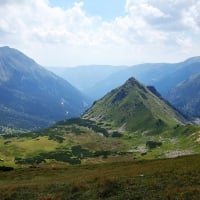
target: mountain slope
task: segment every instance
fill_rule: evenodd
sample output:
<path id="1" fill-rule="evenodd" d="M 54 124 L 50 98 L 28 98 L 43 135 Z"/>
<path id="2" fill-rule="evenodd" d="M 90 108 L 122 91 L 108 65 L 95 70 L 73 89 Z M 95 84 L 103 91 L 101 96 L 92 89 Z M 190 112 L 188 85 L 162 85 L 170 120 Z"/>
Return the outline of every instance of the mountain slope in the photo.
<path id="1" fill-rule="evenodd" d="M 123 128 L 128 131 L 139 131 L 137 130 L 155 132 L 157 133 L 164 130 L 166 128 L 172 127 L 178 124 L 181 124 L 185 122 L 185 119 L 175 110 L 158 96 L 151 90 L 141 84 L 134 78 L 130 78 L 125 84 L 118 88 L 113 90 L 101 99 L 95 103 L 83 116 L 83 118 L 90 119 L 104 123 L 110 124 L 116 128 Z"/>
<path id="2" fill-rule="evenodd" d="M 198 153 L 200 152 L 199 140 L 200 138 L 200 131 L 199 127 L 191 124 L 185 124 L 186 120 L 182 116 L 160 97 L 159 93 L 152 86 L 147 88 L 131 77 L 125 84 L 109 93 L 103 98 L 98 101 L 80 118 L 74 118 L 61 121 L 46 129 L 41 131 L 25 133 L 5 134 L 0 137 L 0 158 L 5 166 L 29 166 L 44 165 L 49 166 L 50 163 L 60 165 L 66 163 L 74 164 L 89 163 L 115 162 L 133 160 L 165 158 Z"/>
<path id="3" fill-rule="evenodd" d="M 126 68 L 112 74 L 108 77 L 103 80 L 96 83 L 93 87 L 89 88 L 86 94 L 92 98 L 97 99 L 101 98 L 103 96 L 108 92 L 113 89 L 119 86 L 129 78 L 132 76 L 134 77 L 142 83 L 146 85 L 153 85 L 158 90 L 160 94 L 166 98 L 168 97 L 168 92 L 174 87 L 181 82 L 189 78 L 190 76 L 200 72 L 200 57 L 193 57 L 183 62 L 175 63 L 151 63 L 136 65 Z"/>
<path id="4" fill-rule="evenodd" d="M 144 84 L 149 85 L 153 85 L 160 80 L 166 76 L 174 72 L 174 70 L 178 69 L 180 66 L 176 64 L 154 63 L 156 64 L 143 64 L 137 65 L 123 69 L 110 75 L 110 76 L 106 78 L 102 81 L 100 81 L 88 90 L 86 94 L 91 97 L 95 99 L 101 98 L 103 96 L 108 92 L 124 83 L 126 80 L 132 76 Z"/>
<path id="5" fill-rule="evenodd" d="M 199 73 L 200 73 L 200 56 L 196 56 L 198 57 L 193 57 L 188 59 L 183 62 L 179 63 L 179 65 L 180 67 L 176 69 L 171 73 L 167 75 L 163 78 L 158 81 L 155 82 L 154 85 L 162 95 L 164 97 L 168 100 L 170 101 L 170 99 L 168 99 L 168 95 L 169 91 L 173 89 L 175 87 L 182 82 L 186 80 L 190 77 Z"/>
<path id="6" fill-rule="evenodd" d="M 169 101 L 176 107 L 186 115 L 192 117 L 200 117 L 200 109 L 199 111 L 200 105 L 200 74 L 198 74 L 196 75 L 191 77 L 185 81 L 179 84 L 173 89 L 170 92 L 168 96 Z"/>
<path id="7" fill-rule="evenodd" d="M 2 47 L 0 50 L 0 107 L 2 115 L 1 118 L 1 125 L 10 125 L 11 127 L 32 129 L 37 128 L 44 127 L 56 121 L 71 117 L 78 116 L 88 107 L 88 100 L 76 89 L 66 81 L 43 68 L 39 65 L 36 62 L 17 50 L 7 47 Z"/>

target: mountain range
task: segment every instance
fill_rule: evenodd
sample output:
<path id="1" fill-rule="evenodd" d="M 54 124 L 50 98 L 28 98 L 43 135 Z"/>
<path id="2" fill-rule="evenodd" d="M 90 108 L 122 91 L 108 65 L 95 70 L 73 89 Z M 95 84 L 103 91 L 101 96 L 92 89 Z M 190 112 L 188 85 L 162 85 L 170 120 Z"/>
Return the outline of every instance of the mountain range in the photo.
<path id="1" fill-rule="evenodd" d="M 144 91 L 149 91 L 160 99 L 169 101 L 174 107 L 182 112 L 186 116 L 190 118 L 199 118 L 198 108 L 199 104 L 199 89 L 200 57 L 193 57 L 179 63 L 150 63 L 132 66 L 131 67 L 125 66 L 99 66 L 95 65 L 87 66 L 81 66 L 73 68 L 52 68 L 55 72 L 60 74 L 61 78 L 38 64 L 33 60 L 18 50 L 7 47 L 0 47 L 0 109 L 1 113 L 0 122 L 0 126 L 15 127 L 25 129 L 37 129 L 46 127 L 56 122 L 67 118 L 78 117 L 91 105 L 92 99 L 97 99 L 101 98 L 109 92 L 123 84 L 128 79 L 133 76 L 143 84 L 140 88 L 144 86 Z M 67 77 L 78 89 L 71 85 L 68 81 L 63 79 Z M 114 104 L 110 104 L 111 107 L 105 107 L 104 110 L 110 110 Z M 145 87 L 151 84 L 153 87 Z M 107 101 L 104 100 L 105 106 Z M 119 121 L 124 119 L 116 119 Z M 122 91 L 122 96 L 125 94 Z"/>
<path id="2" fill-rule="evenodd" d="M 96 99 L 99 94 L 101 98 L 96 100 L 90 108 L 91 100 L 68 82 L 47 70 L 19 51 L 8 47 L 1 47 L 0 52 L 0 134 L 0 162 L 0 199 L 115 199 L 159 199 L 163 197 L 167 199 L 199 199 L 199 190 L 197 186 L 199 170 L 199 155 L 190 155 L 200 153 L 200 127 L 188 120 L 181 112 L 190 117 L 199 117 L 200 96 L 199 89 L 200 85 L 199 58 L 193 58 L 179 64 L 147 64 L 130 67 L 115 68 L 111 66 L 103 67 L 89 66 L 87 70 L 75 68 L 71 81 L 77 81 L 77 85 L 84 93 L 91 94 L 90 98 Z M 73 79 L 74 75 L 83 75 L 82 79 L 77 78 Z M 164 97 L 173 102 L 173 107 Z M 132 72 L 140 81 L 131 76 Z M 185 157 L 173 159 L 167 159 L 181 156 Z"/>
<path id="3" fill-rule="evenodd" d="M 33 60 L 25 55 L 21 52 L 15 49 L 7 47 L 1 47 L 0 50 L 0 110 L 1 114 L 0 121 L 0 125 L 14 128 L 33 129 L 44 128 L 57 121 L 73 117 L 78 116 L 90 105 L 90 100 L 86 97 L 77 89 L 70 84 L 70 83 L 54 74 L 38 64 Z"/>
<path id="4" fill-rule="evenodd" d="M 154 87 L 147 87 L 142 84 L 132 77 L 119 87 L 111 91 L 102 98 L 94 103 L 92 107 L 85 111 L 81 117 L 68 119 L 63 120 L 46 129 L 36 132 L 4 134 L 0 138 L 1 149 L 0 156 L 3 163 L 7 165 L 18 166 L 33 166 L 62 164 L 66 163 L 71 164 L 91 163 L 120 161 L 136 159 L 138 160 L 145 159 L 165 158 L 198 153 L 200 152 L 199 141 L 199 127 L 189 123 L 182 115 L 161 97 Z"/>
<path id="5" fill-rule="evenodd" d="M 119 86 L 131 77 L 134 77 L 146 86 L 151 85 L 155 87 L 162 96 L 174 106 L 181 110 L 183 113 L 189 117 L 198 117 L 198 115 L 194 112 L 196 108 L 192 102 L 196 101 L 192 96 L 186 99 L 190 105 L 191 111 L 186 112 L 183 104 L 177 106 L 177 102 L 175 102 L 177 92 L 173 92 L 175 88 L 179 89 L 178 85 L 185 81 L 190 79 L 194 76 L 200 73 L 200 57 L 196 56 L 188 59 L 182 62 L 174 63 L 149 63 L 131 66 L 122 66 L 116 69 L 116 71 L 111 71 L 113 70 L 112 66 L 109 66 L 109 71 L 104 78 L 98 76 L 99 72 L 96 68 L 92 66 L 88 66 L 87 70 L 89 73 L 90 69 L 93 74 L 94 78 L 88 77 L 88 81 L 86 80 L 81 83 L 81 87 L 79 85 L 80 80 L 84 75 L 84 68 L 76 73 L 72 73 L 73 68 L 67 71 L 68 77 L 71 77 L 71 81 L 73 78 L 73 84 L 76 84 L 79 89 L 81 88 L 84 93 L 92 99 L 97 100 L 105 95 L 113 89 Z M 188 85 L 188 90 L 193 90 L 194 93 L 200 89 L 199 87 L 194 88 L 193 86 L 191 89 Z M 91 83 L 89 88 L 87 82 L 92 79 L 97 79 Z"/>
<path id="6" fill-rule="evenodd" d="M 126 68 L 122 70 L 112 74 L 107 78 L 93 86 L 87 93 L 88 96 L 93 96 L 97 99 L 101 97 L 111 90 L 119 86 L 125 81 L 132 76 L 134 77 L 142 83 L 146 85 L 153 85 L 159 92 L 163 97 L 167 98 L 168 92 L 181 82 L 189 78 L 191 76 L 200 73 L 200 57 L 193 57 L 195 58 L 190 58 L 183 62 L 177 63 L 153 63 L 137 65 L 130 67 Z"/>
<path id="7" fill-rule="evenodd" d="M 173 102 L 173 105 L 183 113 L 188 116 L 192 118 L 199 118 L 200 116 L 200 74 L 198 74 L 196 75 L 190 76 L 189 78 L 184 81 L 180 83 L 174 88 L 169 92 L 168 98 L 170 102 Z"/>

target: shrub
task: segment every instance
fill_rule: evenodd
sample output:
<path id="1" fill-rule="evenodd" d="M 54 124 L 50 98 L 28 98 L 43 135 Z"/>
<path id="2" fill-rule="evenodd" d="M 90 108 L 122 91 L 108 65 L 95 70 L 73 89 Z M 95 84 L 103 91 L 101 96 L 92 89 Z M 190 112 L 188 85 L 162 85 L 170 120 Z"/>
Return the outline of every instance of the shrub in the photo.
<path id="1" fill-rule="evenodd" d="M 152 149 L 158 147 L 162 145 L 162 142 L 151 141 L 147 141 L 146 143 L 146 147 L 149 147 L 147 148 Z"/>
<path id="2" fill-rule="evenodd" d="M 0 171 L 11 171 L 15 169 L 13 167 L 1 166 L 0 167 Z"/>
<path id="3" fill-rule="evenodd" d="M 115 130 L 112 134 L 112 137 L 114 137 L 118 138 L 124 136 L 122 134 L 116 131 Z"/>

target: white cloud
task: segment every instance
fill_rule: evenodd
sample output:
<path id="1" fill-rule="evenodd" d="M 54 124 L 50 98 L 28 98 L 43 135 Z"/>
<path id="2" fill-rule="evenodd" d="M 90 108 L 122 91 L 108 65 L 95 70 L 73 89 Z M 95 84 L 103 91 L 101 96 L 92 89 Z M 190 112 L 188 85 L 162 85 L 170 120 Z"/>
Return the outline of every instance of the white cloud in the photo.
<path id="1" fill-rule="evenodd" d="M 189 9 L 183 12 L 183 24 L 184 24 L 190 28 L 198 32 L 200 32 L 200 11 L 199 13 L 200 9 L 200 1 L 196 2 L 198 3 L 192 5 L 192 6 L 189 7 Z"/>
<path id="2" fill-rule="evenodd" d="M 73 7 L 65 10 L 59 7 L 50 7 L 48 0 L 22 0 L 18 1 L 12 0 L 2 0 L 0 3 L 0 45 L 9 45 L 13 47 L 18 48 L 34 58 L 40 63 L 44 65 L 71 65 L 95 63 L 98 64 L 130 64 L 155 61 L 172 61 L 195 55 L 200 50 L 197 46 L 199 41 L 200 23 L 200 0 L 195 0 L 127 0 L 124 8 L 126 12 L 124 16 L 118 16 L 112 21 L 104 21 L 100 16 L 89 16 L 84 9 L 84 3 L 80 2 L 74 3 Z"/>

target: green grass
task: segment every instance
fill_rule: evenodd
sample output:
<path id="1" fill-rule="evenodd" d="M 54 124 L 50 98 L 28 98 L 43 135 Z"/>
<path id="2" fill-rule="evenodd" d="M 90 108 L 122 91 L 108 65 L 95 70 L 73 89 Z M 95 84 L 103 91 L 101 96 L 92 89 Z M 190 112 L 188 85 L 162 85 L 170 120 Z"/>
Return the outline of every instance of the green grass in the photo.
<path id="1" fill-rule="evenodd" d="M 18 169 L 7 172 L 0 172 L 0 199 L 20 200 L 25 199 L 33 200 L 38 199 L 49 199 L 53 200 L 59 199 L 63 200 L 72 199 L 86 200 L 91 199 L 95 200 L 106 199 L 110 200 L 131 199 L 141 199 L 146 200 L 153 199 L 176 200 L 174 199 L 189 200 L 198 200 L 200 197 L 200 170 L 199 166 L 200 160 L 200 155 L 196 155 L 170 159 L 147 161 L 118 162 L 103 164 L 96 164 L 72 166 L 65 167 L 57 164 L 53 165 L 44 164 L 38 168 L 30 168 Z"/>
<path id="2" fill-rule="evenodd" d="M 58 143 L 54 141 L 50 140 L 48 140 L 48 137 L 38 137 L 33 139 L 29 137 L 25 137 L 19 138 L 14 137 L 12 138 L 6 139 L 0 138 L 0 159 L 2 159 L 4 161 L 0 163 L 0 166 L 2 164 L 10 166 L 15 166 L 15 165 L 14 161 L 15 157 L 31 157 L 41 152 L 46 152 L 54 150 L 57 146 L 58 148 Z"/>
<path id="3" fill-rule="evenodd" d="M 179 126 L 175 126 L 170 129 L 165 130 L 159 134 L 150 134 L 146 131 L 139 130 L 134 132 L 114 130 L 105 135 L 104 130 L 106 126 L 113 127 L 106 122 L 98 123 L 86 120 L 75 119 L 59 123 L 50 128 L 40 132 L 17 134 L 10 134 L 0 137 L 0 199 L 31 199 L 43 200 L 46 199 L 78 199 L 82 200 L 89 199 L 106 199 L 110 200 L 131 199 L 158 199 L 171 200 L 175 199 L 190 200 L 196 200 L 200 198 L 200 170 L 199 166 L 200 162 L 200 155 L 187 156 L 173 159 L 163 159 L 169 156 L 176 156 L 183 155 L 188 153 L 193 154 L 200 153 L 200 128 L 193 125 Z M 117 133 L 117 137 L 113 137 L 113 133 Z"/>
<path id="4" fill-rule="evenodd" d="M 98 124 L 104 128 L 96 128 L 99 126 L 89 120 L 72 119 L 71 120 L 59 123 L 50 128 L 40 132 L 6 135 L 0 137 L 0 166 L 4 165 L 5 166 L 18 167 L 22 166 L 40 164 L 43 162 L 63 162 L 70 164 L 89 163 L 110 162 L 118 160 L 131 160 L 136 159 L 138 160 L 163 158 L 188 154 L 200 153 L 200 148 L 198 140 L 200 137 L 199 127 L 191 125 L 183 126 L 178 126 L 160 133 L 161 134 L 150 134 L 147 132 L 138 131 L 134 132 L 121 131 L 112 130 L 107 136 L 99 131 L 104 130 L 105 123 Z M 159 144 L 162 144 L 152 148 L 148 148 L 148 141 Z M 80 146 L 78 154 L 73 152 L 73 148 L 77 147 Z M 117 133 L 117 137 L 113 137 L 113 133 Z"/>

